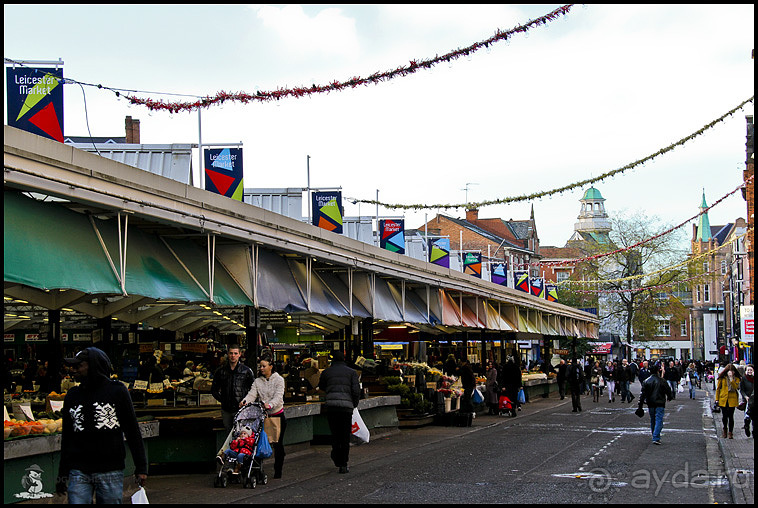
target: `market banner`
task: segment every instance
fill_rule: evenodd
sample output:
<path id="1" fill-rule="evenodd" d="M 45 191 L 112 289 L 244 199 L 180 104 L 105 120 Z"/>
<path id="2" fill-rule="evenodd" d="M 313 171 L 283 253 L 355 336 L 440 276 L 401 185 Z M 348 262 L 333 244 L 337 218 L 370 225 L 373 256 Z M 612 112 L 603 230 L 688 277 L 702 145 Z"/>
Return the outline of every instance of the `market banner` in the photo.
<path id="1" fill-rule="evenodd" d="M 463 254 L 463 273 L 472 275 L 481 278 L 482 276 L 481 268 L 482 266 L 482 257 L 481 253 L 472 253 L 468 252 Z"/>
<path id="2" fill-rule="evenodd" d="M 380 248 L 401 254 L 405 254 L 404 219 L 394 220 L 387 219 L 379 221 L 380 239 Z"/>
<path id="3" fill-rule="evenodd" d="M 313 215 L 312 224 L 319 227 L 339 234 L 343 234 L 343 211 L 341 191 L 327 191 L 325 192 L 313 192 L 312 197 L 312 203 Z"/>
<path id="4" fill-rule="evenodd" d="M 530 283 L 531 285 L 530 290 L 531 294 L 540 298 L 545 299 L 545 295 L 544 280 L 543 278 L 533 278 Z"/>
<path id="5" fill-rule="evenodd" d="M 546 284 L 545 289 L 545 297 L 548 301 L 555 302 L 558 300 L 557 289 L 557 285 L 551 284 Z"/>
<path id="6" fill-rule="evenodd" d="M 243 171 L 242 148 L 225 148 L 223 149 L 205 149 L 204 154 L 205 178 L 205 189 L 239 201 L 243 200 Z"/>
<path id="7" fill-rule="evenodd" d="M 60 142 L 64 142 L 63 131 L 64 113 L 63 98 L 63 68 L 46 68 L 6 67 L 7 85 L 7 125 Z"/>
<path id="8" fill-rule="evenodd" d="M 491 265 L 491 281 L 499 285 L 507 286 L 507 263 L 495 263 Z"/>
<path id="9" fill-rule="evenodd" d="M 515 271 L 514 273 L 515 289 L 528 293 L 530 293 L 529 271 Z"/>
<path id="10" fill-rule="evenodd" d="M 429 246 L 428 250 L 429 254 L 429 262 L 449 269 L 450 239 L 448 238 L 437 238 L 439 239 L 429 240 Z"/>

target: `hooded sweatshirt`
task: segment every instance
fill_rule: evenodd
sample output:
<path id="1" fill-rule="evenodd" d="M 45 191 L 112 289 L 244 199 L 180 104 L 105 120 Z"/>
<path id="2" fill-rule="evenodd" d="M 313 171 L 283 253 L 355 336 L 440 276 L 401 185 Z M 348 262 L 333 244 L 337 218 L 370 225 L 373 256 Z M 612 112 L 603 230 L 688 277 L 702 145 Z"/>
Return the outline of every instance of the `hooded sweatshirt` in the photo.
<path id="1" fill-rule="evenodd" d="M 61 444 L 60 477 L 67 477 L 73 468 L 88 474 L 121 470 L 125 470 L 125 455 L 124 436 L 126 436 L 135 466 L 135 474 L 147 474 L 147 459 L 141 435 L 130 396 L 126 388 L 121 382 L 109 379 L 112 368 L 108 357 L 99 348 L 89 347 L 88 375 L 79 386 L 72 387 L 65 397 L 62 412 L 63 423 Z"/>

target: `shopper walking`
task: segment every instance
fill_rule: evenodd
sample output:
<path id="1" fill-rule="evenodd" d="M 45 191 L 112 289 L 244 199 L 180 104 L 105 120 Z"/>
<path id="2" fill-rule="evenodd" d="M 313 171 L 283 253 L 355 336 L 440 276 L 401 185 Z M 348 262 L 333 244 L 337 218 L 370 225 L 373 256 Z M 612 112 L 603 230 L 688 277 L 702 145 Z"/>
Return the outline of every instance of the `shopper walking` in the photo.
<path id="1" fill-rule="evenodd" d="M 698 373 L 696 367 L 694 363 L 690 363 L 685 373 L 685 378 L 687 382 L 689 389 L 689 395 L 691 399 L 695 399 L 696 390 L 698 385 Z"/>
<path id="2" fill-rule="evenodd" d="M 619 378 L 621 385 L 621 402 L 629 402 L 631 403 L 634 397 L 630 390 L 630 384 L 633 379 L 632 371 L 627 359 L 622 359 L 621 365 L 619 368 Z"/>
<path id="3" fill-rule="evenodd" d="M 751 364 L 747 364 L 745 371 L 745 375 L 740 382 L 740 393 L 742 398 L 742 402 L 745 404 L 744 430 L 747 437 L 751 437 L 751 424 L 754 431 L 754 425 L 751 414 L 752 416 L 754 373 L 754 366 Z"/>
<path id="4" fill-rule="evenodd" d="M 674 361 L 670 359 L 668 366 L 665 370 L 664 379 L 668 382 L 673 394 L 673 398 L 676 398 L 676 395 L 679 381 L 681 380 L 681 373 L 674 363 Z"/>
<path id="5" fill-rule="evenodd" d="M 505 395 L 510 400 L 514 407 L 518 407 L 520 410 L 520 405 L 518 402 L 518 391 L 522 384 L 521 379 L 521 371 L 517 362 L 513 357 L 509 357 L 503 369 L 503 380 Z M 514 411 L 514 417 L 517 412 Z"/>
<path id="6" fill-rule="evenodd" d="M 560 398 L 561 401 L 565 398 L 566 378 L 567 371 L 568 367 L 565 360 L 561 359 L 557 371 L 557 381 Z"/>
<path id="7" fill-rule="evenodd" d="M 248 393 L 240 403 L 240 407 L 259 400 L 266 409 L 268 418 L 279 423 L 272 428 L 278 427 L 278 435 L 268 437 L 273 441 L 272 448 L 274 452 L 274 479 L 282 478 L 282 471 L 285 454 L 283 443 L 287 422 L 284 412 L 284 400 L 285 382 L 283 377 L 274 371 L 271 359 L 265 358 L 259 362 L 259 375 L 253 383 Z"/>
<path id="8" fill-rule="evenodd" d="M 661 445 L 661 434 L 666 402 L 672 400 L 673 396 L 669 385 L 660 375 L 659 366 L 655 365 L 650 368 L 651 374 L 642 385 L 639 407 L 646 403 L 648 406 L 651 423 L 652 442 L 657 445 Z"/>
<path id="9" fill-rule="evenodd" d="M 615 402 L 615 383 L 614 366 L 611 361 L 607 361 L 605 367 L 603 371 L 603 375 L 608 392 L 608 396 L 609 402 Z"/>
<path id="10" fill-rule="evenodd" d="M 591 381 L 593 398 L 593 402 L 599 402 L 601 389 L 604 383 L 603 378 L 603 370 L 600 364 L 600 361 L 596 361 L 592 369 L 591 374 Z"/>
<path id="11" fill-rule="evenodd" d="M 723 427 L 723 438 L 733 439 L 734 417 L 734 411 L 739 403 L 739 393 L 741 377 L 739 372 L 733 364 L 729 363 L 725 369 L 718 376 L 716 392 L 716 404 L 721 408 Z"/>
<path id="12" fill-rule="evenodd" d="M 461 366 L 458 370 L 458 374 L 462 384 L 463 392 L 461 399 L 461 404 L 460 409 L 462 413 L 473 413 L 474 409 L 471 400 L 472 395 L 476 385 L 476 379 L 468 359 L 463 359 Z"/>
<path id="13" fill-rule="evenodd" d="M 75 378 L 82 384 L 70 388 L 65 397 L 61 413 L 63 418 L 58 478 L 56 484 L 56 492 L 63 495 L 67 490 L 69 504 L 92 504 L 94 495 L 97 504 L 118 504 L 122 503 L 126 452 L 124 444 L 124 436 L 128 444 L 135 467 L 135 481 L 142 486 L 147 476 L 147 460 L 142 438 L 132 402 L 126 387 L 119 381 L 110 379 L 112 368 L 110 361 L 104 352 L 94 347 L 89 347 L 63 362 L 75 368 Z"/>
<path id="14" fill-rule="evenodd" d="M 491 361 L 488 364 L 488 369 L 486 377 L 485 390 L 485 401 L 488 407 L 488 415 L 494 415 L 498 414 L 498 404 L 499 400 L 498 389 L 498 370 Z"/>
<path id="15" fill-rule="evenodd" d="M 227 434 L 231 431 L 234 417 L 239 408 L 240 403 L 250 390 L 255 378 L 254 374 L 251 368 L 243 364 L 240 360 L 241 353 L 240 346 L 235 344 L 228 347 L 227 354 L 227 362 L 216 370 L 213 379 L 211 389 L 212 396 L 221 403 L 222 420 Z"/>
<path id="16" fill-rule="evenodd" d="M 638 373 L 638 378 L 640 382 L 642 385 L 645 381 L 650 375 L 649 364 L 647 360 L 643 361 Z"/>
<path id="17" fill-rule="evenodd" d="M 340 474 L 348 473 L 349 452 L 353 410 L 359 405 L 360 390 L 357 372 L 346 365 L 344 354 L 340 351 L 334 351 L 332 365 L 322 372 L 319 382 L 319 388 L 326 393 L 324 408 L 332 436 L 332 448 L 331 457 Z"/>
<path id="18" fill-rule="evenodd" d="M 583 367 L 579 364 L 575 358 L 573 361 L 571 366 L 568 371 L 568 383 L 570 388 L 572 400 L 572 412 L 582 411 L 581 402 L 581 390 L 585 383 L 585 379 Z"/>

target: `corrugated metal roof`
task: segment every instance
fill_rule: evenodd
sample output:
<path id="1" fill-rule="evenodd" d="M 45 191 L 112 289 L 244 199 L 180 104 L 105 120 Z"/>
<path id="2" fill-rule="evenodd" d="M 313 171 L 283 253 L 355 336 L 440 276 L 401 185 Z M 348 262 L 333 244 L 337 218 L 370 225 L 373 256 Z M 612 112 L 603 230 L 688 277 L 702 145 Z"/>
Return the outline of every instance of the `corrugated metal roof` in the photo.
<path id="1" fill-rule="evenodd" d="M 188 185 L 192 185 L 192 144 L 157 144 L 153 145 L 139 144 L 101 143 L 94 144 L 90 143 L 72 143 L 66 143 L 79 149 L 92 153 L 99 154 L 104 157 L 159 175 L 175 180 Z"/>

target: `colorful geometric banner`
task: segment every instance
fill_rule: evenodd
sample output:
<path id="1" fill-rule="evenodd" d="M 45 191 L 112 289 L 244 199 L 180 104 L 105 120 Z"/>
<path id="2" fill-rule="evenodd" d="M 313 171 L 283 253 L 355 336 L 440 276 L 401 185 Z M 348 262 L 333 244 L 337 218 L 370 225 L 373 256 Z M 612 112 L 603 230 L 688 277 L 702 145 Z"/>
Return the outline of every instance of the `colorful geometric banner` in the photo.
<path id="1" fill-rule="evenodd" d="M 339 234 L 343 234 L 343 211 L 341 191 L 326 191 L 324 192 L 313 192 L 312 197 L 312 205 L 313 213 L 312 224 L 319 227 Z"/>
<path id="2" fill-rule="evenodd" d="M 546 284 L 545 298 L 549 301 L 554 302 L 558 300 L 557 290 L 557 286 L 552 284 Z"/>
<path id="3" fill-rule="evenodd" d="M 481 253 L 463 253 L 463 273 L 472 275 L 481 278 L 482 276 L 482 258 Z"/>
<path id="4" fill-rule="evenodd" d="M 379 220 L 380 240 L 380 247 L 387 250 L 401 254 L 405 253 L 404 219 L 394 220 Z"/>
<path id="5" fill-rule="evenodd" d="M 206 149 L 204 153 L 205 171 L 205 189 L 239 201 L 243 200 L 243 173 L 242 148 L 225 148 L 223 149 Z"/>
<path id="6" fill-rule="evenodd" d="M 545 294 L 544 280 L 541 278 L 533 278 L 531 281 L 531 286 L 530 290 L 531 294 L 540 298 L 545 299 Z"/>
<path id="7" fill-rule="evenodd" d="M 514 273 L 515 289 L 528 293 L 530 293 L 529 271 L 515 271 Z"/>
<path id="8" fill-rule="evenodd" d="M 491 281 L 496 284 L 500 285 L 507 286 L 507 263 L 495 263 L 491 265 Z"/>
<path id="9" fill-rule="evenodd" d="M 449 269 L 450 239 L 448 238 L 437 238 L 439 239 L 429 240 L 429 262 Z"/>
<path id="10" fill-rule="evenodd" d="M 8 125 L 35 134 L 58 141 L 63 143 L 63 97 L 62 68 L 34 68 L 22 67 L 16 68 L 8 67 L 6 71 L 7 79 L 7 109 Z"/>

